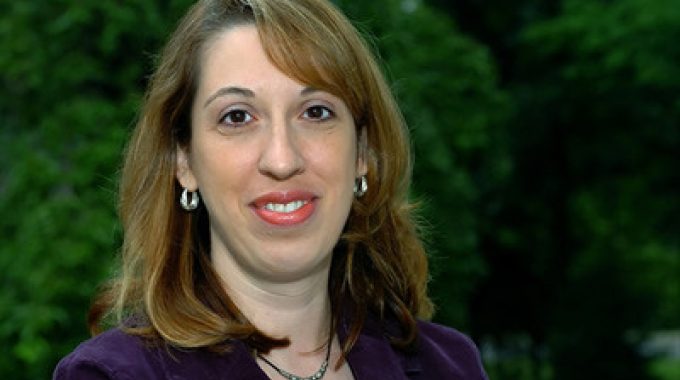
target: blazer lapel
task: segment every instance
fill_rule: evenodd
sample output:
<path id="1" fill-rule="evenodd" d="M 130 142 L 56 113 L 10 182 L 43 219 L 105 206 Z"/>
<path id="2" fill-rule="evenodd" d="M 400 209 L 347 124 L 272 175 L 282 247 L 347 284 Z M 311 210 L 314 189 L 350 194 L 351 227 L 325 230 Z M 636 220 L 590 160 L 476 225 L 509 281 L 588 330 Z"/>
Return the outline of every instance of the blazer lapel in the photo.
<path id="1" fill-rule="evenodd" d="M 355 345 L 349 353 L 347 357 L 348 362 L 356 380 L 371 380 L 375 379 L 388 380 L 407 380 L 407 370 L 417 367 L 417 363 L 408 363 L 405 358 L 397 354 L 391 346 L 388 340 L 384 336 L 381 329 L 378 324 L 368 318 L 365 326 Z"/>

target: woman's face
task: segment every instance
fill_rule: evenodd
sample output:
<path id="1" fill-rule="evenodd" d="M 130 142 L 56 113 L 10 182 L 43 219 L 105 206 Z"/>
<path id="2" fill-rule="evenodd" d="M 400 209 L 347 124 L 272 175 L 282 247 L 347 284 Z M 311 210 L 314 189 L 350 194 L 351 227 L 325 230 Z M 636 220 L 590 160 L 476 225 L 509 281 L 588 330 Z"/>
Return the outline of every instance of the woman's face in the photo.
<path id="1" fill-rule="evenodd" d="M 221 276 L 244 275 L 270 281 L 289 281 L 328 270 L 331 253 L 346 222 L 352 201 L 355 178 L 366 173 L 366 165 L 358 157 L 358 141 L 352 115 L 342 100 L 330 94 L 295 81 L 274 67 L 266 57 L 255 26 L 237 26 L 220 33 L 208 46 L 202 58 L 200 79 L 192 111 L 192 139 L 188 150 L 179 149 L 177 177 L 183 187 L 199 191 L 210 218 L 212 260 Z"/>

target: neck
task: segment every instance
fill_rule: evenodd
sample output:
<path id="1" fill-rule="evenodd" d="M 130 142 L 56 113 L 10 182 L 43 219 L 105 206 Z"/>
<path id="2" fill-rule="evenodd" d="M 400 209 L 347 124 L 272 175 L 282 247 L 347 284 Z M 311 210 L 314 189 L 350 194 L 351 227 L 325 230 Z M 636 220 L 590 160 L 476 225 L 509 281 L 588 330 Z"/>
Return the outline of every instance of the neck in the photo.
<path id="1" fill-rule="evenodd" d="M 274 282 L 260 278 L 241 270 L 227 259 L 213 257 L 213 262 L 228 293 L 244 315 L 260 330 L 273 337 L 290 339 L 291 344 L 287 349 L 294 353 L 309 353 L 317 351 L 327 343 L 329 336 L 331 309 L 328 293 L 329 267 L 308 276 L 287 282 Z"/>
<path id="2" fill-rule="evenodd" d="M 330 325 L 331 308 L 327 290 L 327 278 L 313 281 L 303 281 L 299 283 L 283 285 L 279 284 L 273 287 L 243 283 L 236 284 L 232 282 L 227 284 L 229 293 L 244 314 L 254 325 L 267 334 L 274 337 L 288 337 L 291 341 L 291 349 L 305 351 L 312 351 L 320 347 L 327 341 Z"/>
<path id="3" fill-rule="evenodd" d="M 330 337 L 331 307 L 328 291 L 328 286 L 330 267 L 330 257 L 327 263 L 320 265 L 318 270 L 297 277 L 291 276 L 284 281 L 279 278 L 275 281 L 271 280 L 272 276 L 258 276 L 245 270 L 228 254 L 212 252 L 212 262 L 226 289 L 231 298 L 251 323 L 267 335 L 277 338 L 289 338 L 290 346 L 271 350 L 268 354 L 258 354 L 257 362 L 265 373 L 272 379 L 281 378 L 280 369 L 301 376 L 316 375 L 324 363 L 330 366 L 340 359 L 341 351 L 338 339 L 333 333 Z M 328 372 L 324 378 L 353 378 L 346 362 L 340 369 L 328 368 Z"/>

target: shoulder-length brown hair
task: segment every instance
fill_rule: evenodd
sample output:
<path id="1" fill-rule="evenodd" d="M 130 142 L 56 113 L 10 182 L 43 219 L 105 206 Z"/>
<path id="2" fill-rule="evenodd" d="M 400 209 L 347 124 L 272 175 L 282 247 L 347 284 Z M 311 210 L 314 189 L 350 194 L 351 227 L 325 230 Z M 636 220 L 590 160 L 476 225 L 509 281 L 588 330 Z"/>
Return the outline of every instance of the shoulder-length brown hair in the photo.
<path id="1" fill-rule="evenodd" d="M 427 258 L 417 232 L 408 198 L 411 163 L 407 128 L 389 88 L 369 48 L 349 21 L 327 0 L 203 0 L 194 5 L 183 19 L 165 47 L 150 82 L 141 115 L 128 145 L 121 179 L 119 211 L 123 226 L 122 269 L 96 300 L 90 312 L 90 329 L 96 333 L 108 315 L 115 315 L 119 324 L 130 315 L 143 316 L 148 323 L 145 327 L 129 328 L 132 333 L 163 338 L 168 344 L 189 348 L 194 347 L 223 348 L 230 339 L 243 339 L 255 349 L 267 351 L 273 347 L 287 344 L 287 340 L 267 337 L 248 321 L 225 292 L 211 264 L 207 213 L 203 206 L 191 214 L 180 208 L 178 201 L 181 188 L 176 180 L 176 148 L 188 146 L 191 137 L 190 112 L 199 79 L 202 51 L 215 35 L 235 25 L 252 24 L 256 26 L 266 53 L 276 67 L 298 81 L 329 92 L 343 99 L 351 111 L 358 130 L 364 129 L 367 137 L 368 193 L 354 200 L 344 232 L 334 250 L 329 285 L 334 327 L 343 319 L 350 329 L 343 348 L 347 353 L 356 340 L 368 315 L 373 314 L 384 320 L 396 320 L 401 331 L 389 335 L 395 346 L 404 347 L 414 342 L 417 333 L 416 318 L 428 318 L 433 308 L 427 296 Z"/>

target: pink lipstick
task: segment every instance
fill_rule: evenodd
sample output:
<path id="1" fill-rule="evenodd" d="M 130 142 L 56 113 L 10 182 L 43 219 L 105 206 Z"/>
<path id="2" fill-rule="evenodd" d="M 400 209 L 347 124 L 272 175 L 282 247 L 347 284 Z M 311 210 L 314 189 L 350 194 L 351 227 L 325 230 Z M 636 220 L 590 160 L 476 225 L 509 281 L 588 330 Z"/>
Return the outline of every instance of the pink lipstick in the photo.
<path id="1" fill-rule="evenodd" d="M 286 192 L 271 192 L 257 198 L 251 204 L 256 214 L 264 221 L 272 225 L 285 226 L 291 226 L 303 223 L 311 217 L 316 207 L 316 201 L 317 197 L 312 193 L 304 191 L 290 191 Z"/>

